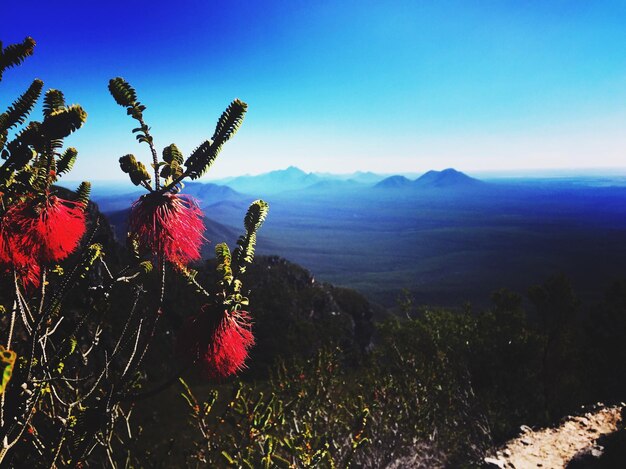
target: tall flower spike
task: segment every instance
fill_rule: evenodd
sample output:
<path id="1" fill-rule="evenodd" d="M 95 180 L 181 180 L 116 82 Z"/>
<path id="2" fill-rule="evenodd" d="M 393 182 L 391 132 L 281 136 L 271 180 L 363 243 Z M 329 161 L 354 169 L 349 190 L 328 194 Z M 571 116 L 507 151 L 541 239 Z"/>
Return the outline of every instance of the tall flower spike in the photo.
<path id="1" fill-rule="evenodd" d="M 56 262 L 67 258 L 76 248 L 85 231 L 85 214 L 83 210 L 83 204 L 62 199 L 52 195 L 42 203 L 32 200 L 25 201 L 14 206 L 6 214 L 10 224 L 11 248 L 19 253 L 22 257 L 31 259 L 42 264 Z M 16 261 L 16 256 L 12 254 L 12 260 Z"/>
<path id="2" fill-rule="evenodd" d="M 129 227 L 132 235 L 137 239 L 142 250 L 150 252 L 155 256 L 162 254 L 166 260 L 178 264 L 185 264 L 201 259 L 200 249 L 204 238 L 203 234 L 205 230 L 202 211 L 191 197 L 170 193 L 160 194 L 146 194 L 134 202 L 131 210 Z"/>
<path id="3" fill-rule="evenodd" d="M 249 350 L 254 344 L 254 337 L 251 330 L 251 322 L 249 313 L 245 311 L 217 311 L 206 304 L 198 315 L 186 323 L 178 338 L 178 349 L 197 364 L 204 375 L 210 379 L 218 379 L 227 377 L 245 368 L 245 362 L 248 357 Z"/>

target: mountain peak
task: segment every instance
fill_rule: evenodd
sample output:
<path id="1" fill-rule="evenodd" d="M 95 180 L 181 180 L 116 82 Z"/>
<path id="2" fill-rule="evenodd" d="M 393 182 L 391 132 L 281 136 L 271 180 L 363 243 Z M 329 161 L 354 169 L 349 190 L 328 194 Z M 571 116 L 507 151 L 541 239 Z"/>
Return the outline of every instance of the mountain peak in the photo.
<path id="1" fill-rule="evenodd" d="M 269 194 L 274 194 L 287 191 L 300 189 L 319 182 L 321 178 L 311 173 L 307 173 L 300 169 L 294 166 L 289 167 L 254 176 L 243 176 L 232 179 L 228 182 L 228 186 L 241 193 L 248 194 L 252 194 L 265 197 Z"/>
<path id="2" fill-rule="evenodd" d="M 433 188 L 456 187 L 467 187 L 482 184 L 482 182 L 463 173 L 453 168 L 448 168 L 441 171 L 432 170 L 427 172 L 419 178 L 415 180 L 413 184 L 419 187 Z"/>
<path id="3" fill-rule="evenodd" d="M 384 179 L 376 184 L 375 187 L 386 188 L 399 188 L 408 187 L 412 184 L 410 180 L 404 176 L 399 175 L 395 175 Z"/>
<path id="4" fill-rule="evenodd" d="M 286 173 L 291 175 L 302 174 L 306 174 L 304 171 L 297 167 L 292 165 L 283 170 L 278 170 L 273 172 L 279 173 L 278 172 L 282 173 Z"/>

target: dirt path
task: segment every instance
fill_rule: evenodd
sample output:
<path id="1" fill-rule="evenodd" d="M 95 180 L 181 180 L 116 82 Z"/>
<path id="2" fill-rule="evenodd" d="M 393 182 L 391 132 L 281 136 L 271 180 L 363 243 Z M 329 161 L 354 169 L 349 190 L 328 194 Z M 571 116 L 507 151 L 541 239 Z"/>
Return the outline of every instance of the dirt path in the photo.
<path id="1" fill-rule="evenodd" d="M 552 469 L 565 468 L 575 455 L 585 452 L 597 453 L 599 455 L 602 451 L 600 447 L 596 447 L 596 440 L 603 435 L 617 431 L 623 406 L 601 408 L 576 417 L 569 417 L 558 427 L 539 430 L 534 431 L 528 427 L 522 426 L 522 435 L 508 442 L 493 455 L 484 459 L 491 467 L 523 469 L 530 468 L 547 468 Z"/>

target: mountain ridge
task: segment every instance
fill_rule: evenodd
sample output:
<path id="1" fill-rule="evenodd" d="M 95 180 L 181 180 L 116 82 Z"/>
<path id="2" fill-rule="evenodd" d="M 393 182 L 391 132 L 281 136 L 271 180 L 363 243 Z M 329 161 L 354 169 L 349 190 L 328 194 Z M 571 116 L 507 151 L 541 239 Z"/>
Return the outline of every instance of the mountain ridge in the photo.
<path id="1" fill-rule="evenodd" d="M 377 188 L 402 189 L 414 188 L 427 189 L 456 188 L 463 188 L 476 187 L 485 184 L 484 181 L 471 177 L 464 173 L 453 168 L 448 168 L 440 171 L 432 170 L 425 173 L 413 181 L 403 175 L 396 175 L 387 177 L 373 186 Z"/>

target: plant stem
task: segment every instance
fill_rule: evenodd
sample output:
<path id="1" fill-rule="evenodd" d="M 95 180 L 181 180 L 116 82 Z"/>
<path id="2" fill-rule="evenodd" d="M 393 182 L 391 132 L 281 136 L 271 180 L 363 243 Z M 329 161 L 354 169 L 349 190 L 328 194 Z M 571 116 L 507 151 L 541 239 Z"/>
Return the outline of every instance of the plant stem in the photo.
<path id="1" fill-rule="evenodd" d="M 147 139 L 151 152 L 153 160 L 153 165 L 155 176 L 155 189 L 160 191 L 159 169 L 158 162 L 158 157 L 155 146 L 154 147 L 153 139 L 149 132 L 148 127 L 145 123 L 142 116 L 138 120 Z"/>

